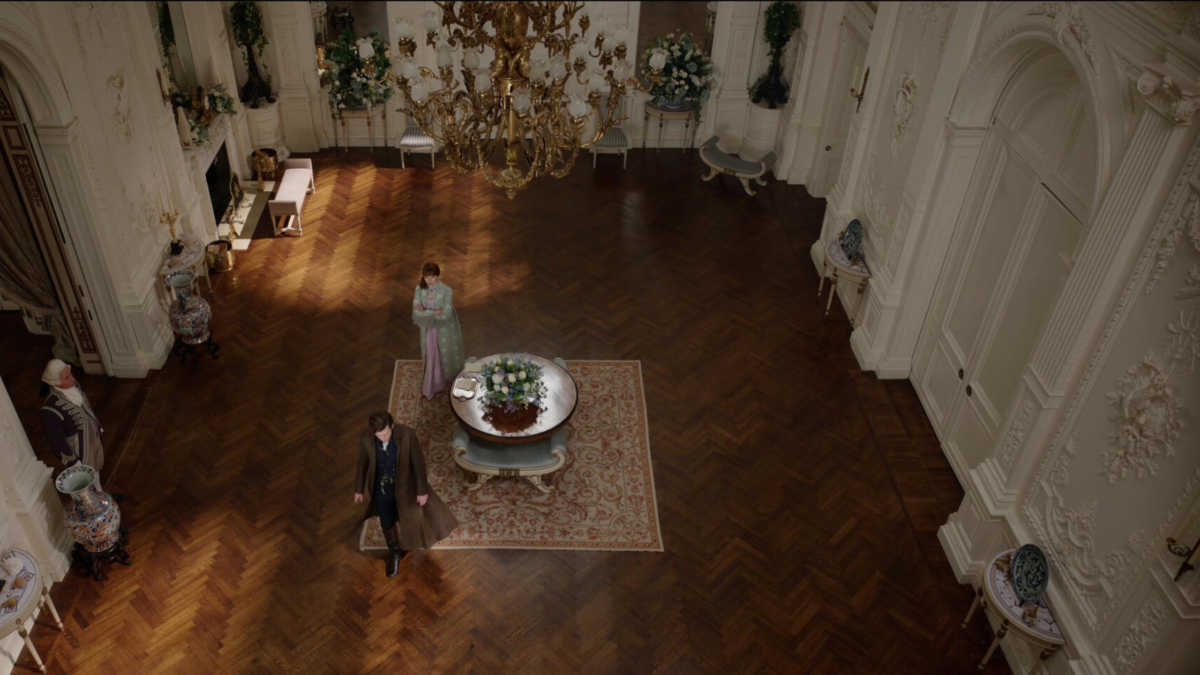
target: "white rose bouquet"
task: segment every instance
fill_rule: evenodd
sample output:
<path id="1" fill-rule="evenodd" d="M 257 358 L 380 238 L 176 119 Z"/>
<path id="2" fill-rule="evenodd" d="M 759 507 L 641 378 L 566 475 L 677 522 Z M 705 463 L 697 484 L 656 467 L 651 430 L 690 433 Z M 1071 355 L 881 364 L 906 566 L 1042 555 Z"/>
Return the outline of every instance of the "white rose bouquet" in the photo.
<path id="1" fill-rule="evenodd" d="M 689 33 L 680 33 L 678 37 L 672 33 L 662 38 L 655 38 L 644 53 L 642 61 L 642 74 L 647 80 L 651 71 L 650 60 L 657 50 L 665 53 L 666 63 L 662 70 L 660 83 L 652 87 L 649 92 L 656 104 L 661 106 L 676 103 L 690 103 L 699 110 L 710 96 L 714 81 L 712 61 L 702 53 Z"/>
<path id="2" fill-rule="evenodd" d="M 483 366 L 481 371 L 486 389 L 485 401 L 502 405 L 509 411 L 537 404 L 546 396 L 546 387 L 542 378 L 542 367 L 520 355 L 511 354 L 503 356 Z"/>

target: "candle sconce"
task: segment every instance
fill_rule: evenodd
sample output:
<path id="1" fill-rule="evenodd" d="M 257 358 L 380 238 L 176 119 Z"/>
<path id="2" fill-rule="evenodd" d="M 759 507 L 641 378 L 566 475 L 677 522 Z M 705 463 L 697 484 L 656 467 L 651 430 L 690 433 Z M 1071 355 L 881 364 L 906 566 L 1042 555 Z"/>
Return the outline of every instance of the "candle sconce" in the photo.
<path id="1" fill-rule="evenodd" d="M 181 254 L 184 248 L 176 233 L 175 224 L 178 218 L 178 211 L 173 208 L 168 212 L 160 203 L 160 215 L 159 220 L 160 224 L 168 225 L 171 233 L 170 251 L 172 256 L 177 256 Z"/>
<path id="2" fill-rule="evenodd" d="M 1177 581 L 1187 572 L 1195 569 L 1193 561 L 1196 557 L 1198 549 L 1200 549 L 1200 539 L 1189 548 L 1185 548 L 1173 537 L 1168 537 L 1166 541 L 1168 550 L 1173 554 L 1185 558 L 1173 580 Z"/>
<path id="3" fill-rule="evenodd" d="M 869 77 L 870 70 L 868 66 L 864 72 L 862 80 L 857 89 L 853 87 L 850 88 L 850 92 L 852 96 L 857 102 L 855 112 L 857 113 L 861 105 L 865 90 L 865 86 Z"/>

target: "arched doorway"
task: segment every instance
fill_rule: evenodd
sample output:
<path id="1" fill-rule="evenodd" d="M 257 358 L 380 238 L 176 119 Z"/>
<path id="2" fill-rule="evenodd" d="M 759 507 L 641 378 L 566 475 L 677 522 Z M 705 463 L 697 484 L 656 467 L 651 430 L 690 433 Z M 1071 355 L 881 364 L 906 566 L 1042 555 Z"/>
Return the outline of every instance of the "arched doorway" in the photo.
<path id="1" fill-rule="evenodd" d="M 1089 114 L 1088 96 L 1071 62 L 1058 50 L 1048 46 L 1030 51 L 1002 93 L 985 136 L 972 181 L 953 235 L 916 351 L 911 378 L 948 453 L 956 454 L 969 469 L 991 454 L 1005 421 L 1009 418 L 1035 345 L 1065 284 L 1090 221 L 1097 167 L 1095 128 Z"/>
<path id="2" fill-rule="evenodd" d="M 96 337 L 95 315 L 85 303 L 86 285 L 78 273 L 73 251 L 53 206 L 53 193 L 46 182 L 38 151 L 38 146 L 20 90 L 6 76 L 4 69 L 0 67 L 0 157 L 6 168 L 7 179 L 2 183 L 13 191 L 4 202 L 3 225 L 10 236 L 33 234 L 46 271 L 38 270 L 32 274 L 48 273 L 59 307 L 52 315 L 60 318 L 52 327 L 59 332 L 59 341 L 65 344 L 77 359 L 76 363 L 89 373 L 103 373 L 105 369 Z M 54 355 L 72 361 L 56 349 Z M 47 353 L 38 357 L 50 358 L 51 354 Z"/>

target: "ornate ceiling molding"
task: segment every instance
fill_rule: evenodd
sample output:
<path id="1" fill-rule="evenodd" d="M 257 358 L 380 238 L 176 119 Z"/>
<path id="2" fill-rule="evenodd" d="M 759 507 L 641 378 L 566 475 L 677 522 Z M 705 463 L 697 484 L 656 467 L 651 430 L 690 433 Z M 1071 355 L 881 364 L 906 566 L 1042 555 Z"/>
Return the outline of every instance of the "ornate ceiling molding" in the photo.
<path id="1" fill-rule="evenodd" d="M 1030 16 L 1044 16 L 1052 20 L 1052 30 L 1055 37 L 1062 46 L 1068 49 L 1076 48 L 1085 55 L 1087 61 L 1093 72 L 1098 73 L 1099 69 L 1096 48 L 1082 15 L 1080 2 L 1052 2 L 1038 6 L 1030 12 Z"/>
<path id="2" fill-rule="evenodd" d="M 1184 78 L 1173 75 L 1165 64 L 1159 65 L 1143 65 L 1141 74 L 1136 81 L 1137 89 L 1149 105 L 1178 124 L 1185 125 L 1190 124 L 1200 106 L 1200 93 L 1195 83 L 1185 83 Z"/>
<path id="3" fill-rule="evenodd" d="M 1119 671 L 1126 674 L 1132 672 L 1158 637 L 1168 614 L 1167 608 L 1161 600 L 1153 596 L 1141 609 L 1136 617 L 1130 624 L 1113 651 L 1113 658 Z"/>

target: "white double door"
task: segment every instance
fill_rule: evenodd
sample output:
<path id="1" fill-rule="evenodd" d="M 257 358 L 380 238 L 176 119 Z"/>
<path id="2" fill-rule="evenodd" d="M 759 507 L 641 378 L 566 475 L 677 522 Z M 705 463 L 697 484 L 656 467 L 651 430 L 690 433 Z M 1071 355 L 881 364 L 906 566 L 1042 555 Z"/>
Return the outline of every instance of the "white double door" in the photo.
<path id="1" fill-rule="evenodd" d="M 1066 65 L 1052 61 L 1031 68 L 1011 84 L 985 140 L 914 357 L 912 379 L 951 462 L 959 471 L 969 470 L 994 453 L 1001 432 L 1014 413 L 1024 377 L 1039 377 L 1028 365 L 1073 265 L 1074 254 L 1086 228 L 1094 177 L 1093 137 L 1077 82 Z"/>

